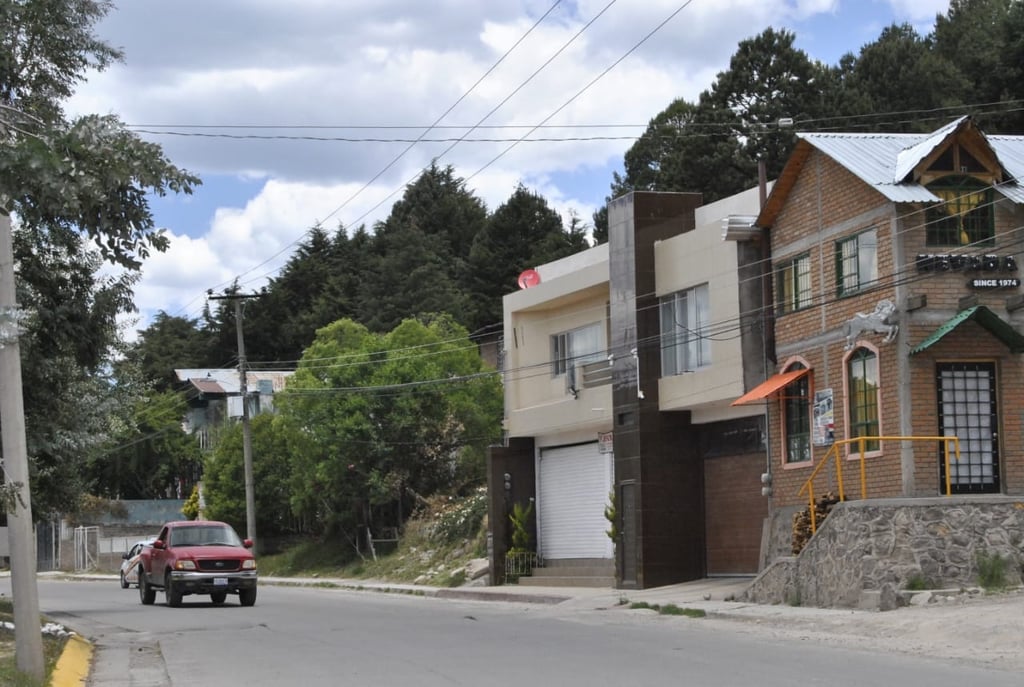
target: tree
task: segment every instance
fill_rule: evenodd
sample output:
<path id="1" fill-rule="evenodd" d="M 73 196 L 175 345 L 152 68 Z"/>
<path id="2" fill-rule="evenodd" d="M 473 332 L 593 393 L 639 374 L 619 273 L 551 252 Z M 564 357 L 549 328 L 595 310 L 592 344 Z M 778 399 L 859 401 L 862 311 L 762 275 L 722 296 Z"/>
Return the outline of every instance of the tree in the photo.
<path id="1" fill-rule="evenodd" d="M 0 214 L 16 216 L 27 236 L 47 239 L 46 245 L 61 245 L 65 252 L 52 255 L 57 260 L 77 253 L 69 238 L 76 233 L 88 237 L 102 258 L 134 271 L 151 250 L 165 250 L 168 238 L 156 231 L 147 200 L 147 193 L 190 192 L 200 180 L 169 163 L 158 146 L 142 141 L 112 116 L 86 116 L 67 122 L 61 106 L 90 68 L 102 69 L 121 58 L 121 53 L 96 37 L 93 27 L 112 7 L 106 0 L 3 0 L 0 4 Z M 32 450 L 47 444 L 57 446 L 52 437 L 32 435 L 59 419 L 43 413 L 82 408 L 61 394 L 83 394 L 81 389 L 56 376 L 43 380 L 43 388 L 58 396 L 43 409 L 32 406 L 30 397 L 24 405 L 24 441 L 17 441 L 16 455 L 3 455 L 7 475 L 23 473 L 38 482 L 42 492 L 32 499 L 28 485 L 18 485 L 26 515 L 32 514 L 32 501 L 46 502 L 46 489 L 69 482 L 44 479 L 60 461 L 44 466 L 38 458 L 43 454 L 20 455 L 23 447 Z M 13 566 L 14 550 L 31 552 L 31 545 L 22 546 L 20 532 L 12 535 L 12 578 L 16 589 L 15 614 L 19 629 L 17 659 L 19 669 L 40 680 L 43 675 L 42 647 L 37 638 L 22 645 L 25 629 L 37 637 L 38 601 L 33 579 L 24 581 L 25 574 L 34 574 L 34 562 L 20 559 Z M 83 357 L 103 351 L 109 327 L 87 328 L 92 336 L 84 347 L 73 340 L 84 324 L 79 313 L 55 309 L 49 321 L 58 328 L 46 334 L 66 340 L 58 348 L 68 353 L 43 369 L 50 373 L 65 373 Z M 103 306 L 125 309 L 128 303 L 113 290 L 103 291 L 102 281 L 94 270 L 84 279 L 69 285 L 76 294 L 113 295 Z M 27 360 L 32 350 L 46 350 L 48 341 L 35 346 L 24 336 Z M 23 418 L 1 417 L 6 429 Z M 6 292 L 3 303 L 14 303 L 14 293 Z M 76 441 L 90 428 L 79 425 Z M 63 446 L 73 443 L 60 436 Z M 10 239 L 4 235 L 5 251 Z M 21 463 L 34 464 L 34 471 Z"/>
<path id="2" fill-rule="evenodd" d="M 432 166 L 410 184 L 385 221 L 379 224 L 366 258 L 358 310 L 358 319 L 375 331 L 389 331 L 405 318 L 432 312 L 449 312 L 461 323 L 468 324 L 470 318 L 464 299 L 469 295 L 458 288 L 464 279 L 466 263 L 474 237 L 485 225 L 487 212 L 483 202 L 465 188 L 465 182 L 455 176 L 453 168 Z"/>
<path id="3" fill-rule="evenodd" d="M 814 119 L 827 113 L 827 106 L 833 102 L 836 80 L 829 68 L 794 47 L 795 34 L 768 28 L 756 37 L 742 41 L 730 61 L 729 69 L 718 74 L 715 82 L 694 104 L 678 98 L 651 120 L 645 133 L 625 154 L 623 176 L 615 175 L 609 200 L 633 190 L 702 192 L 707 203 L 753 187 L 758 181 L 758 161 L 764 161 L 769 177 L 779 174 L 794 144 L 793 133 L 778 126 L 781 118 Z M 607 211 L 595 212 L 595 236 L 604 241 L 607 237 Z"/>
<path id="4" fill-rule="evenodd" d="M 524 270 L 578 251 L 578 242 L 573 243 L 564 229 L 560 215 L 550 207 L 543 197 L 519 184 L 509 199 L 495 210 L 479 233 L 474 237 L 468 258 L 467 274 L 461 287 L 464 292 L 471 294 L 468 327 L 473 330 L 502 320 L 502 296 L 517 289 L 516 278 Z"/>
<path id="5" fill-rule="evenodd" d="M 136 397 L 124 424 L 108 433 L 109 438 L 88 461 L 89 468 L 87 473 L 89 493 L 113 499 L 149 499 L 186 496 L 200 477 L 201 467 L 199 448 L 194 439 L 182 429 L 182 419 L 187 413 L 186 402 L 182 395 L 173 391 L 152 391 Z M 132 383 L 121 378 L 118 385 L 131 387 Z"/>
<path id="6" fill-rule="evenodd" d="M 253 464 L 257 523 L 256 531 L 266 538 L 291 532 L 290 484 L 292 447 L 290 425 L 281 418 L 265 412 L 253 417 L 251 423 L 254 460 Z M 227 521 L 241 531 L 245 529 L 246 517 L 242 436 L 241 424 L 235 423 L 224 433 L 213 452 L 206 457 L 203 484 L 207 518 Z"/>
<path id="7" fill-rule="evenodd" d="M 958 84 L 966 89 L 958 95 L 963 102 L 987 106 L 978 118 L 991 133 L 1019 133 L 1024 131 L 1024 116 L 1017 107 L 995 112 L 985 112 L 994 104 L 1018 100 L 1024 93 L 1020 79 L 1022 54 L 1021 50 L 1024 15 L 1024 4 L 1017 0 L 951 0 L 947 14 L 936 16 L 934 35 L 934 49 L 937 54 L 956 66 L 967 80 Z"/>
<path id="8" fill-rule="evenodd" d="M 174 370 L 182 368 L 199 368 L 211 365 L 197 321 L 184 317 L 170 315 L 161 310 L 154 317 L 149 326 L 140 332 L 137 340 L 126 353 L 126 360 L 138 367 L 144 378 L 153 382 L 157 390 L 166 391 L 177 388 L 178 382 Z"/>
<path id="9" fill-rule="evenodd" d="M 317 329 L 343 317 L 353 317 L 357 314 L 358 295 L 367 258 L 366 251 L 369 236 L 362 226 L 350 240 L 343 227 L 339 227 L 333 236 L 319 228 L 312 229 L 277 277 L 261 290 L 261 297 L 250 304 L 246 319 L 246 342 L 249 360 L 270 364 L 278 360 L 291 367 L 301 356 L 302 352 L 312 341 Z"/>
<path id="10" fill-rule="evenodd" d="M 965 94 L 969 92 L 969 85 L 956 65 L 934 50 L 931 39 L 922 37 L 908 24 L 887 26 L 876 41 L 863 47 L 856 60 L 848 64 L 849 74 L 845 80 L 846 86 L 860 95 L 869 112 L 896 113 L 896 121 L 889 120 L 872 126 L 884 125 L 886 130 L 919 131 L 930 131 L 935 129 L 935 122 L 920 115 L 924 113 L 951 108 L 962 103 Z"/>
<path id="11" fill-rule="evenodd" d="M 499 379 L 484 366 L 466 330 L 446 315 L 407 319 L 387 334 L 375 334 L 353 321 L 341 320 L 321 329 L 284 394 L 276 401 L 283 419 L 302 430 L 302 453 L 293 453 L 292 504 L 296 516 L 317 523 L 325 533 L 354 533 L 357 527 L 400 527 L 420 499 L 439 492 L 451 494 L 481 483 L 486 446 L 500 436 L 501 394 Z"/>

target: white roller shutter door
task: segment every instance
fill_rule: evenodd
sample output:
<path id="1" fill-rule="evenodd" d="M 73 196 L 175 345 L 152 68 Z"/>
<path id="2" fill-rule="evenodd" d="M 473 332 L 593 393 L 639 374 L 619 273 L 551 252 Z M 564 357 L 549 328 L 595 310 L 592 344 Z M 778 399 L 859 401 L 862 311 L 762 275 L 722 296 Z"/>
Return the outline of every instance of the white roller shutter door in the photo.
<path id="1" fill-rule="evenodd" d="M 575 446 L 543 449 L 540 456 L 538 513 L 541 553 L 544 559 L 590 558 L 613 558 L 612 544 L 606 533 L 610 525 L 603 515 L 612 487 L 613 470 L 612 453 L 600 454 L 597 442 Z"/>

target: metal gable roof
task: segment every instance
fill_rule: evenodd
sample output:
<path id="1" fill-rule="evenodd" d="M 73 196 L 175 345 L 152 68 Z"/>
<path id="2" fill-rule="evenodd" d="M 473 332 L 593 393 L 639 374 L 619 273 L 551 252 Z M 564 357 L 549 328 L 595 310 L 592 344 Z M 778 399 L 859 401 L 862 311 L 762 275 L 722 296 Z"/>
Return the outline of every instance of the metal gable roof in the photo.
<path id="1" fill-rule="evenodd" d="M 967 117 L 962 117 L 930 134 L 842 133 L 798 133 L 798 137 L 824 153 L 893 202 L 938 202 L 940 199 L 920 184 L 902 181 L 912 169 L 967 122 Z M 1014 202 L 1024 203 L 1024 187 L 1016 180 L 1024 180 L 1024 136 L 984 136 L 1010 178 L 998 187 L 998 191 Z"/>
<path id="2" fill-rule="evenodd" d="M 921 141 L 908 148 L 904 148 L 897 155 L 895 172 L 891 180 L 895 183 L 902 183 L 917 165 L 937 148 L 962 125 L 968 120 L 968 116 L 963 116 L 929 135 Z"/>
<path id="3" fill-rule="evenodd" d="M 1006 345 L 1010 352 L 1015 354 L 1024 352 L 1024 335 L 1018 332 L 1014 328 L 985 306 L 974 306 L 958 313 L 940 326 L 924 340 L 910 351 L 911 355 L 922 352 L 939 341 L 966 321 L 974 321 L 988 331 L 1001 342 Z"/>

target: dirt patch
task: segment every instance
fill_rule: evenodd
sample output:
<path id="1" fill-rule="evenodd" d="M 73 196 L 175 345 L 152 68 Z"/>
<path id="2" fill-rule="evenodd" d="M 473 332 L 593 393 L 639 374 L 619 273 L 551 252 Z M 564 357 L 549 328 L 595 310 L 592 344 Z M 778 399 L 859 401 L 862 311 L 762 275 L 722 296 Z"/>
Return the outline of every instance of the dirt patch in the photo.
<path id="1" fill-rule="evenodd" d="M 832 645 L 875 651 L 923 656 L 1009 671 L 1024 671 L 1024 652 L 1022 648 L 1024 633 L 1024 591 L 1018 590 L 1010 593 L 990 595 L 938 595 L 932 602 L 919 606 L 909 606 L 886 612 L 830 611 L 819 614 L 803 613 L 780 607 L 778 614 L 768 614 L 761 617 L 719 617 L 715 622 L 729 623 L 734 628 L 783 640 L 818 641 Z M 746 622 L 735 623 L 736 618 Z"/>

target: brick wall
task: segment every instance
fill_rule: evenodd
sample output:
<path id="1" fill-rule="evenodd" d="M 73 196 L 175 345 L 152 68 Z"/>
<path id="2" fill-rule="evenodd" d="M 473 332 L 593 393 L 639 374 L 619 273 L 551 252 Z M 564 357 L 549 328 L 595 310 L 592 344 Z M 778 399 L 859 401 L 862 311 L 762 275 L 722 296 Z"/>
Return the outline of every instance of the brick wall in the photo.
<path id="1" fill-rule="evenodd" d="M 966 284 L 971 275 L 963 272 L 919 272 L 916 263 L 917 254 L 958 251 L 926 247 L 923 205 L 894 205 L 822 153 L 812 150 L 771 229 L 772 256 L 777 265 L 804 253 L 810 255 L 813 307 L 776 317 L 777 371 L 797 359 L 812 368 L 811 399 L 816 389 L 833 389 L 835 438 L 847 437 L 844 323 L 858 313 L 870 313 L 883 297 L 897 304 L 901 330 L 895 343 L 882 343 L 882 334 L 868 333 L 861 338 L 877 354 L 880 379 L 880 434 L 899 436 L 905 423 L 916 436 L 934 435 L 938 429 L 935 366 L 940 361 L 995 361 L 998 397 L 1001 484 L 1004 494 L 1024 494 L 1024 366 L 1018 356 L 986 330 L 971 322 L 965 323 L 920 354 L 909 356 L 909 351 L 960 310 L 962 297 L 971 296 L 1007 321 L 1024 327 L 1024 311 L 1008 312 L 1006 303 L 1021 290 L 973 290 Z M 900 443 L 892 442 L 866 457 L 868 498 L 938 495 L 940 451 L 935 443 L 914 442 L 912 463 L 902 464 Z M 878 286 L 848 298 L 836 295 L 836 241 L 874 227 L 878 238 Z M 830 447 L 812 446 L 813 461 L 809 464 L 783 465 L 784 448 L 779 400 L 769 403 L 770 449 L 774 474 L 774 506 L 785 507 L 806 503 L 806 496 L 796 494 Z M 1024 211 L 1005 200 L 998 202 L 996 212 L 996 243 L 980 252 L 1015 256 L 1020 265 L 1019 233 Z M 859 460 L 843 460 L 847 498 L 860 498 Z M 830 465 L 815 482 L 815 494 L 837 488 L 835 470 Z M 905 308 L 908 297 L 925 295 L 925 307 L 910 312 Z M 901 384 L 910 388 L 901 400 Z"/>

